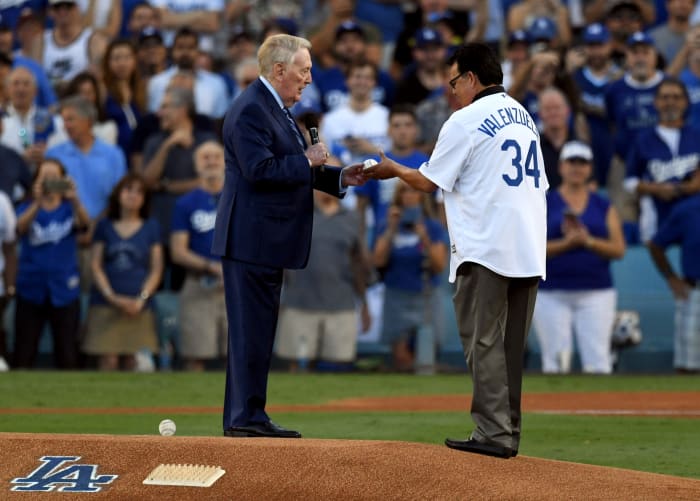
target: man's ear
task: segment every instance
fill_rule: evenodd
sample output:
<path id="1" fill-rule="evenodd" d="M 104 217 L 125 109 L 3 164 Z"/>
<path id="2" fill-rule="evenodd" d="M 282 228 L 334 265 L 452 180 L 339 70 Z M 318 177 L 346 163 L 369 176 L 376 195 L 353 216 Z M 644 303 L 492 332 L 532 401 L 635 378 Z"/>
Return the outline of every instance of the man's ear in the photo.
<path id="1" fill-rule="evenodd" d="M 281 62 L 275 62 L 273 66 L 273 78 L 277 79 L 281 79 L 283 77 L 285 69 L 286 69 L 285 64 Z"/>

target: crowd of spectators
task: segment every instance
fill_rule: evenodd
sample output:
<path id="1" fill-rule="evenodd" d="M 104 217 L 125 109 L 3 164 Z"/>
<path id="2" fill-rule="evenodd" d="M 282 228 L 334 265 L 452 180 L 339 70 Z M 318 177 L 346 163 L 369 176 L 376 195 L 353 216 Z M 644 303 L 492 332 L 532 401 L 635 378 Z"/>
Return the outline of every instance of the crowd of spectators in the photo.
<path id="1" fill-rule="evenodd" d="M 219 127 L 229 105 L 258 75 L 255 51 L 265 36 L 281 33 L 304 36 L 313 43 L 313 80 L 291 112 L 304 129 L 315 125 L 339 165 L 375 157 L 378 150 L 416 168 L 429 157 L 443 122 L 454 111 L 445 61 L 457 45 L 471 41 L 486 41 L 501 57 L 506 91 L 523 103 L 541 132 L 545 169 L 551 186 L 550 204 L 558 210 L 551 239 L 564 239 L 567 252 L 595 255 L 581 235 L 561 226 L 565 209 L 574 210 L 577 221 L 598 218 L 588 236 L 616 241 L 604 260 L 621 256 L 617 218 L 628 244 L 656 242 L 656 260 L 683 308 L 698 308 L 698 295 L 683 291 L 662 252 L 680 233 L 667 225 L 684 217 L 700 189 L 700 30 L 700 3 L 689 0 L 437 0 L 394 2 L 367 0 L 19 0 L 0 8 L 0 188 L 17 214 L 1 210 L 0 233 L 4 257 L 2 308 L 15 295 L 16 321 L 13 358 L 8 354 L 4 337 L 0 334 L 0 365 L 32 366 L 45 320 L 52 325 L 57 367 L 74 367 L 86 363 L 80 352 L 96 356 L 101 369 L 131 368 L 136 350 L 157 351 L 153 330 L 131 328 L 153 322 L 150 297 L 160 289 L 181 293 L 189 307 L 182 310 L 184 366 L 195 370 L 224 355 L 221 270 L 207 249 L 224 171 Z M 373 325 L 394 348 L 395 367 L 409 370 L 415 355 L 415 332 L 428 321 L 436 331 L 439 312 L 416 304 L 433 301 L 448 250 L 439 193 L 420 201 L 394 181 L 370 182 L 346 197 L 339 207 L 319 201 L 319 238 L 342 248 L 352 261 L 375 264 L 360 287 L 356 276 L 332 277 L 355 298 L 357 332 L 369 326 L 365 287 L 387 297 L 389 324 L 382 329 L 381 304 L 374 308 Z M 581 174 L 561 152 L 572 141 L 587 143 L 585 190 L 595 192 L 596 214 L 586 214 L 587 204 L 574 207 L 565 194 L 580 191 Z M 344 345 L 305 350 L 305 356 L 330 354 L 344 364 L 356 355 Z M 281 355 L 288 358 L 299 351 L 295 344 L 320 338 L 282 333 Z M 210 324 L 205 342 L 191 332 L 203 316 Z M 700 370 L 698 356 L 678 359 L 678 369 Z M 690 265 L 680 278 L 688 287 L 700 279 Z M 303 311 L 305 304 L 291 286 L 288 304 Z M 338 318 L 336 309 L 327 304 L 319 321 Z M 88 311 L 80 312 L 80 292 L 91 292 Z M 700 344 L 696 325 L 690 340 L 676 349 Z M 134 329 L 144 333 L 140 338 L 115 339 Z M 339 234 L 322 229 L 338 219 Z M 577 261 L 559 256 L 549 264 Z M 397 315 L 399 307 L 416 315 Z M 318 247 L 319 256 L 333 249 Z M 281 324 L 300 325 L 300 318 Z"/>

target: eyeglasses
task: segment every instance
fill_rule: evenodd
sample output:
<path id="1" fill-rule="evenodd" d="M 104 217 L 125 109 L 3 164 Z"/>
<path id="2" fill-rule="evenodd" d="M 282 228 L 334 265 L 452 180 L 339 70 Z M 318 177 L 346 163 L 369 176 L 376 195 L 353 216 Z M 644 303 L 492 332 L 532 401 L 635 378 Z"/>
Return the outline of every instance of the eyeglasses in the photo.
<path id="1" fill-rule="evenodd" d="M 456 86 L 457 81 L 469 72 L 467 71 L 461 73 L 449 81 L 448 83 L 451 89 L 454 90 Z"/>

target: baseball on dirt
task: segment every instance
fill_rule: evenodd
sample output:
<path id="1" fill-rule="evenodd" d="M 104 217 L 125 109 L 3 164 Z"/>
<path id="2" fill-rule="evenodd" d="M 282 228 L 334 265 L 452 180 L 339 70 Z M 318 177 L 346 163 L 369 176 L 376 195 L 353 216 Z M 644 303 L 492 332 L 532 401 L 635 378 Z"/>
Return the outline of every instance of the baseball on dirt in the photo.
<path id="1" fill-rule="evenodd" d="M 160 422 L 158 427 L 159 431 L 162 436 L 171 436 L 175 434 L 176 430 L 176 426 L 175 422 L 170 419 L 165 419 Z"/>
<path id="2" fill-rule="evenodd" d="M 376 160 L 369 158 L 371 159 L 366 159 L 363 163 L 364 167 L 362 168 L 367 169 L 375 165 L 377 165 L 378 162 Z"/>

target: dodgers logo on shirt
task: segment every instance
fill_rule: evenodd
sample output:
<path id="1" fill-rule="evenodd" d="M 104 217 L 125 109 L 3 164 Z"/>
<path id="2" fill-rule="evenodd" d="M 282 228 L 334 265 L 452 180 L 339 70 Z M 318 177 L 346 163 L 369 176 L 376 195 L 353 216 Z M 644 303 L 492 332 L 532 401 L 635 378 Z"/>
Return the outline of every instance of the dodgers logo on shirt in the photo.
<path id="1" fill-rule="evenodd" d="M 78 464 L 67 464 L 80 460 L 81 456 L 43 456 L 39 460 L 43 463 L 27 476 L 14 478 L 11 483 L 16 485 L 10 490 L 22 492 L 46 492 L 55 490 L 59 492 L 74 492 L 81 493 L 98 492 L 103 489 L 99 485 L 111 484 L 119 475 L 97 475 L 98 465 Z"/>

